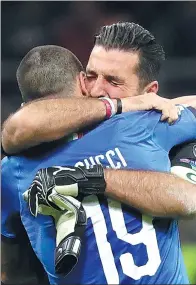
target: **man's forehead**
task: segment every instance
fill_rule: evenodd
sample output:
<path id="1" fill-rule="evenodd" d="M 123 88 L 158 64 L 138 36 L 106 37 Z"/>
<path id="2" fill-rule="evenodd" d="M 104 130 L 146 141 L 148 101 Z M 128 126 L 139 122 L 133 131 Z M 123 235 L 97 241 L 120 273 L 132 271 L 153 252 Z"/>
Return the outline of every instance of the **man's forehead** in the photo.
<path id="1" fill-rule="evenodd" d="M 107 73 L 108 72 L 112 75 L 113 72 L 115 74 L 120 72 L 120 68 L 122 74 L 122 69 L 127 71 L 128 68 L 129 70 L 132 66 L 134 68 L 135 66 L 138 62 L 139 61 L 137 53 L 128 52 L 116 49 L 105 50 L 103 47 L 99 46 L 95 46 L 92 51 L 87 65 L 87 71 L 91 71 L 102 72 Z"/>

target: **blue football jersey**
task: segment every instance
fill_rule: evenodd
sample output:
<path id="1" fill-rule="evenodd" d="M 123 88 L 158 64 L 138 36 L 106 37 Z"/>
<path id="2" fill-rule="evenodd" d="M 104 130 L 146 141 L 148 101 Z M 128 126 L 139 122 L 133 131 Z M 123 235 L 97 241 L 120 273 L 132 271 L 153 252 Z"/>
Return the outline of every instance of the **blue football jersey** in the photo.
<path id="1" fill-rule="evenodd" d="M 13 178 L 15 190 L 19 195 L 19 200 L 13 198 L 13 206 L 11 198 L 14 194 L 10 185 L 10 201 L 4 200 L 9 203 L 3 207 L 4 217 L 9 216 L 9 207 L 14 210 L 18 201 L 18 210 L 34 251 L 42 263 L 47 273 L 51 284 L 179 284 L 189 284 L 181 252 L 177 220 L 154 218 L 143 215 L 131 207 L 112 199 L 99 197 L 92 195 L 84 198 L 83 202 L 88 218 L 88 223 L 86 227 L 84 240 L 78 264 L 66 278 L 61 277 L 55 274 L 54 265 L 54 257 L 56 230 L 52 218 L 47 216 L 39 215 L 36 219 L 30 214 L 27 203 L 23 200 L 22 195 L 30 185 L 37 171 L 42 168 L 56 165 L 60 166 L 67 165 L 83 165 L 87 167 L 100 163 L 107 168 L 122 169 L 120 168 L 162 171 L 170 171 L 170 162 L 168 156 L 169 150 L 175 145 L 190 140 L 196 139 L 196 120 L 194 114 L 189 110 L 183 108 L 181 117 L 175 124 L 170 126 L 165 122 L 160 122 L 160 114 L 154 111 L 146 112 L 134 112 L 118 115 L 102 123 L 79 139 L 60 146 L 49 152 L 45 150 L 43 154 L 32 157 L 20 156 L 5 158 L 2 166 L 3 170 L 2 174 L 7 175 L 3 172 L 9 171 L 7 164 L 12 165 L 12 171 L 9 175 L 9 182 L 5 183 L 8 187 Z M 9 189 L 5 187 L 3 182 L 3 192 Z M 6 229 L 2 232 L 6 235 Z"/>

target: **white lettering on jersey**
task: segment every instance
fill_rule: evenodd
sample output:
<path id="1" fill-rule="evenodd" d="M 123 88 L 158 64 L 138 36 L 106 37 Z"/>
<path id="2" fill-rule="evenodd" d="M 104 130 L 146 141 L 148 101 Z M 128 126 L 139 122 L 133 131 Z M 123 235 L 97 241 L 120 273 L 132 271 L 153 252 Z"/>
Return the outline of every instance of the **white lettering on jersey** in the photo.
<path id="1" fill-rule="evenodd" d="M 135 245 L 143 243 L 146 247 L 148 258 L 148 262 L 142 266 L 135 265 L 134 258 L 131 253 L 125 252 L 119 257 L 123 272 L 123 273 L 134 280 L 138 280 L 142 277 L 147 275 L 152 276 L 155 274 L 161 262 L 156 236 L 156 233 L 152 223 L 152 218 L 150 222 L 146 222 L 144 216 L 142 218 L 142 228 L 139 232 L 134 234 L 128 233 L 126 227 L 120 202 L 108 199 L 109 213 L 113 229 L 116 233 L 118 239 L 128 243 L 128 244 Z M 119 274 L 115 262 L 115 258 L 112 251 L 112 245 L 108 242 L 107 237 L 108 230 L 107 228 L 105 219 L 97 196 L 91 195 L 84 198 L 83 203 L 82 203 L 87 213 L 87 217 L 91 219 L 98 249 L 105 276 L 108 284 L 119 284 Z M 100 154 L 93 157 L 92 156 L 76 163 L 75 166 L 84 166 L 88 169 L 91 165 L 100 164 L 105 160 L 105 164 L 107 168 L 119 169 L 127 166 L 127 163 L 119 148 L 115 148 L 107 151 L 105 154 Z"/>
<path id="2" fill-rule="evenodd" d="M 152 223 L 152 218 L 142 216 L 142 229 L 137 233 L 132 234 L 127 232 L 127 228 L 126 227 L 120 202 L 115 201 L 111 199 L 108 199 L 109 213 L 113 229 L 116 233 L 118 239 L 128 243 L 128 244 L 135 245 L 143 243 L 146 247 L 147 252 L 148 256 L 148 261 L 145 265 L 141 266 L 135 265 L 134 261 L 134 257 L 131 253 L 127 252 L 123 253 L 120 257 L 121 266 L 124 274 L 133 279 L 138 280 L 142 277 L 147 275 L 152 276 L 155 274 L 159 267 L 161 260 L 157 241 L 156 237 L 156 233 Z M 91 219 L 93 226 L 94 231 L 98 249 L 106 279 L 108 284 L 119 284 L 119 274 L 115 263 L 115 259 L 112 252 L 112 245 L 108 242 L 107 237 L 107 228 L 105 219 L 98 200 L 97 196 L 92 195 L 85 198 L 82 203 L 87 213 L 87 217 Z"/>
<path id="3" fill-rule="evenodd" d="M 106 160 L 106 167 L 108 168 L 119 169 L 127 166 L 127 164 L 119 148 L 116 148 L 112 150 L 108 150 L 105 154 L 101 154 L 97 155 L 94 157 L 85 158 L 84 161 L 80 161 L 75 164 L 76 167 L 81 166 L 85 166 L 88 170 L 90 167 L 90 166 L 98 164 L 102 164 L 101 161 Z M 118 162 L 115 162 L 116 161 Z"/>

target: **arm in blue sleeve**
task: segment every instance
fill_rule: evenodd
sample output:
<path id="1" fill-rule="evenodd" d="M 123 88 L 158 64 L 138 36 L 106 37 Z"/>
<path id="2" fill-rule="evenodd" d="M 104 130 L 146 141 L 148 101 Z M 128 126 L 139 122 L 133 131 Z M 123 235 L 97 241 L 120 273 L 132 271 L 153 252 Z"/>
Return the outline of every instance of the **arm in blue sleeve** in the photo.
<path id="1" fill-rule="evenodd" d="M 166 122 L 158 122 L 155 128 L 154 129 L 154 136 L 153 138 L 157 144 L 159 144 L 164 150 L 168 152 L 173 146 L 186 142 L 191 141 L 196 139 L 196 111 L 194 108 L 190 107 L 186 108 L 180 105 L 181 109 L 181 115 L 178 120 L 177 122 L 176 122 L 172 125 L 170 125 Z"/>

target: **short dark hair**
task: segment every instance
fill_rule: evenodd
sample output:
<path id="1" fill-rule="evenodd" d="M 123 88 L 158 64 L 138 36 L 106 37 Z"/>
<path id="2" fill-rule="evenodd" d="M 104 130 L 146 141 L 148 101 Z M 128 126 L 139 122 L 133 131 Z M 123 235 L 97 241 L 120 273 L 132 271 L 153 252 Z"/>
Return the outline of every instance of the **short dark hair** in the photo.
<path id="1" fill-rule="evenodd" d="M 112 49 L 116 49 L 125 51 L 138 52 L 139 54 L 139 64 L 136 71 L 140 79 L 141 84 L 144 86 L 152 81 L 157 79 L 161 65 L 161 64 L 165 59 L 165 54 L 162 46 L 157 43 L 155 38 L 149 31 L 145 29 L 141 26 L 135 23 L 125 22 L 120 22 L 110 25 L 101 27 L 99 34 L 95 36 L 95 45 L 102 46 L 107 50 Z"/>
<path id="2" fill-rule="evenodd" d="M 47 45 L 45 46 L 39 46 L 34 48 L 28 52 L 22 60 L 17 70 L 16 74 L 19 87 L 21 93 L 24 101 L 26 102 L 53 94 L 56 94 L 66 89 L 66 95 L 69 96 L 74 91 L 76 83 L 76 78 L 79 72 L 83 70 L 82 64 L 72 52 L 62 47 L 53 45 Z"/>

